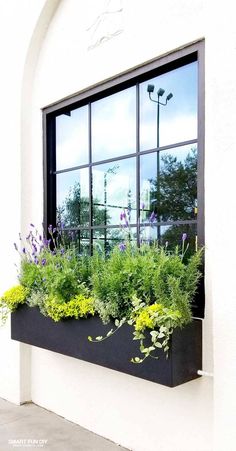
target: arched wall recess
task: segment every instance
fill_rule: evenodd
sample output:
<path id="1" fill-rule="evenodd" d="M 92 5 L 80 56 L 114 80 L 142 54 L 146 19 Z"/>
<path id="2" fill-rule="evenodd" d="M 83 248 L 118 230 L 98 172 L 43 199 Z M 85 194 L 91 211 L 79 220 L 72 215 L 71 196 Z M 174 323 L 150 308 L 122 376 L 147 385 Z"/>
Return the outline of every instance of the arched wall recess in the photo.
<path id="1" fill-rule="evenodd" d="M 32 138 L 32 126 L 33 104 L 33 90 L 35 82 L 35 76 L 38 60 L 43 43 L 52 19 L 60 3 L 60 0 L 46 0 L 43 6 L 34 29 L 29 45 L 25 62 L 22 83 L 21 108 L 21 208 L 21 229 L 24 233 L 27 229 L 29 222 L 33 221 L 33 218 L 28 216 L 32 211 L 32 205 L 34 201 L 33 196 L 31 196 L 32 191 L 33 177 L 32 169 L 35 165 L 34 142 Z M 42 164 L 38 169 L 41 170 Z"/>

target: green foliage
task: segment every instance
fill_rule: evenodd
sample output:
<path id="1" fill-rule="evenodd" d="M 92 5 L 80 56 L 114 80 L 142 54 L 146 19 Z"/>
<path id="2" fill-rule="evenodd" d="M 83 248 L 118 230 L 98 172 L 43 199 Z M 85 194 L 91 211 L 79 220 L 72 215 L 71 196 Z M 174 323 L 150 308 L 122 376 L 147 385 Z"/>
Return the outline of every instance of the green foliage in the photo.
<path id="1" fill-rule="evenodd" d="M 19 280 L 22 285 L 22 286 L 27 287 L 30 291 L 33 290 L 40 290 L 43 284 L 41 270 L 40 272 L 40 267 L 32 263 L 32 261 L 28 261 L 26 258 L 22 258 L 21 264 L 20 275 Z"/>
<path id="2" fill-rule="evenodd" d="M 132 359 L 133 363 L 141 363 L 148 357 L 157 349 L 163 348 L 164 352 L 168 352 L 169 346 L 169 340 L 174 328 L 183 326 L 184 320 L 182 313 L 177 309 L 164 307 L 162 304 L 155 303 L 148 306 L 137 298 L 133 299 L 133 300 L 133 312 L 129 324 L 134 326 L 134 339 L 140 341 L 140 351 L 144 356 L 143 358 L 137 357 Z M 147 343 L 147 337 L 143 334 L 147 329 L 151 329 L 150 336 L 150 343 L 145 345 L 144 344 L 145 340 Z"/>
<path id="3" fill-rule="evenodd" d="M 45 301 L 45 307 L 47 315 L 51 318 L 56 322 L 66 318 L 76 318 L 76 319 L 89 316 L 95 314 L 95 310 L 94 301 L 92 298 L 87 298 L 82 295 L 78 295 L 72 299 L 68 302 L 60 302 L 57 297 L 49 296 Z"/>
<path id="4" fill-rule="evenodd" d="M 4 307 L 4 304 L 10 311 L 14 311 L 17 308 L 19 304 L 24 304 L 26 299 L 29 292 L 29 290 L 21 285 L 16 285 L 18 286 L 14 286 L 8 290 L 4 293 L 0 300 L 1 304 L 0 305 Z"/>
<path id="5" fill-rule="evenodd" d="M 97 307 L 101 317 L 107 319 L 107 314 L 113 318 L 121 318 L 129 314 L 132 307 L 131 300 L 134 295 L 141 296 L 150 303 L 153 293 L 151 279 L 155 262 L 153 257 L 151 248 L 146 247 L 146 251 L 127 245 L 125 250 L 121 253 L 119 247 L 115 247 L 107 259 L 97 254 L 93 257 L 92 264 L 92 282 L 93 290 L 96 300 L 98 298 Z"/>
<path id="6" fill-rule="evenodd" d="M 144 245 L 139 249 L 129 245 L 121 252 L 116 248 L 107 260 L 97 254 L 94 258 L 94 271 L 92 277 L 94 294 L 96 298 L 96 308 L 101 318 L 107 323 L 110 316 L 119 319 L 116 325 L 117 329 L 111 329 L 105 337 L 100 336 L 93 339 L 89 337 L 90 341 L 101 341 L 112 335 L 126 322 L 134 327 L 134 339 L 140 341 L 140 351 L 144 356 L 132 359 L 133 363 L 142 363 L 144 359 L 150 356 L 156 358 L 152 354 L 156 349 L 161 348 L 167 353 L 169 348 L 169 340 L 174 328 L 183 326 L 191 321 L 191 302 L 199 281 L 201 274 L 199 270 L 202 258 L 202 250 L 200 250 L 186 260 L 186 249 L 184 239 L 181 251 L 177 247 L 174 253 L 167 252 L 165 248 Z M 150 343 L 145 345 L 144 341 L 146 337 L 145 331 L 149 331 Z M 119 299 L 115 296 L 119 292 Z"/>
<path id="7" fill-rule="evenodd" d="M 126 248 L 121 252 L 117 246 L 106 260 L 100 253 L 95 255 L 92 260 L 92 283 L 94 295 L 96 299 L 96 307 L 100 315 L 105 322 L 111 317 L 120 319 L 123 317 L 128 317 L 132 311 L 132 300 L 135 296 L 140 299 L 148 305 L 156 302 L 168 307 L 173 306 L 181 311 L 186 322 L 191 318 L 191 311 L 190 304 L 200 276 L 199 268 L 202 253 L 199 252 L 190 257 L 187 263 L 184 263 L 181 254 L 178 253 L 178 248 L 174 254 L 169 253 L 164 249 L 157 246 L 142 245 L 140 249 L 130 245 L 126 245 Z"/>
<path id="8" fill-rule="evenodd" d="M 30 290 L 20 285 L 16 285 L 11 288 L 4 293 L 0 299 L 0 317 L 1 321 L 0 324 L 4 324 L 5 323 L 8 316 L 8 313 L 11 312 L 15 311 L 18 306 L 25 303 Z"/>
<path id="9" fill-rule="evenodd" d="M 41 313 L 45 316 L 47 316 L 47 313 L 45 305 L 46 299 L 47 297 L 46 292 L 45 294 L 42 290 L 40 291 L 31 291 L 31 292 L 27 298 L 26 302 L 29 307 L 38 307 Z"/>
<path id="10" fill-rule="evenodd" d="M 203 250 L 198 251 L 189 257 L 187 253 L 186 234 L 183 234 L 182 245 L 173 252 L 157 245 L 150 246 L 142 244 L 139 248 L 131 243 L 121 244 L 113 249 L 109 256 L 97 251 L 92 257 L 80 256 L 74 246 L 63 247 L 63 240 L 59 241 L 54 235 L 58 231 L 49 227 L 53 248 L 50 248 L 50 242 L 42 239 L 36 230 L 36 236 L 31 232 L 28 237 L 28 246 L 23 248 L 21 265 L 19 277 L 20 285 L 12 288 L 5 293 L 0 300 L 1 313 L 3 322 L 8 311 L 14 311 L 18 305 L 25 302 L 31 307 L 38 306 L 41 313 L 57 321 L 67 318 L 80 318 L 98 314 L 104 323 L 109 322 L 111 318 L 115 319 L 115 327 L 108 332 L 105 337 L 99 336 L 94 339 L 89 336 L 89 341 L 101 341 L 113 335 L 125 322 L 134 327 L 134 340 L 139 340 L 141 357 L 135 357 L 132 361 L 139 364 L 148 357 L 157 358 L 155 351 L 162 348 L 168 354 L 170 336 L 176 327 L 182 327 L 191 321 L 191 302 L 196 291 L 201 274 L 199 269 L 201 265 Z"/>
<path id="11" fill-rule="evenodd" d="M 34 293 L 36 292 L 40 292 L 57 297 L 59 300 L 67 302 L 74 296 L 77 294 L 87 292 L 85 285 L 88 279 L 88 268 L 84 265 L 85 257 L 78 257 L 75 248 L 71 248 L 65 249 L 60 247 L 53 250 L 52 252 L 49 248 L 44 249 L 37 258 L 37 264 L 27 259 L 27 257 L 23 257 L 21 266 L 20 277 L 20 283 Z"/>

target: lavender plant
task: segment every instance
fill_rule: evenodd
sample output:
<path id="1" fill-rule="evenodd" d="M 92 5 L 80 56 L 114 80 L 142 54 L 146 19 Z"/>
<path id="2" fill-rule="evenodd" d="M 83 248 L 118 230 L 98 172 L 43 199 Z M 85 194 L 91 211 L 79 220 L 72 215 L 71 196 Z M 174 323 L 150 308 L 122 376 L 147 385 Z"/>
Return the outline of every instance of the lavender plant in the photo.
<path id="1" fill-rule="evenodd" d="M 52 317 L 56 321 L 65 317 L 72 317 L 87 316 L 91 309 L 91 314 L 94 314 L 93 300 L 89 295 L 88 285 L 89 275 L 89 268 L 87 257 L 78 255 L 77 250 L 73 243 L 65 248 L 63 240 L 63 234 L 58 228 L 48 227 L 49 239 L 44 238 L 37 230 L 32 223 L 29 233 L 24 242 L 21 237 L 21 249 L 14 242 L 14 246 L 20 256 L 21 262 L 18 278 L 19 284 L 1 297 L 0 306 L 5 313 L 3 320 L 5 321 L 7 316 L 7 312 L 12 311 L 21 303 L 27 303 L 30 307 L 37 306 L 44 315 Z M 59 315 L 55 315 L 56 305 L 64 305 Z M 83 304 L 89 298 L 86 312 L 81 309 L 79 303 Z M 24 294 L 24 300 L 19 294 L 21 290 Z M 72 300 L 76 302 L 69 304 Z"/>
<path id="2" fill-rule="evenodd" d="M 187 256 L 189 246 L 186 232 L 182 236 L 182 244 L 171 251 L 167 242 L 164 247 L 155 242 L 150 243 L 142 242 L 139 248 L 131 239 L 130 222 L 130 209 L 126 210 L 120 216 L 124 239 L 111 252 L 109 256 L 97 251 L 92 257 L 79 255 L 73 241 L 65 245 L 63 228 L 48 227 L 49 240 L 42 236 L 32 223 L 25 241 L 20 237 L 21 247 L 14 245 L 21 258 L 19 274 L 19 284 L 4 293 L 0 300 L 0 313 L 3 323 L 6 319 L 8 312 L 13 311 L 21 304 L 25 303 L 31 307 L 38 307 L 41 313 L 57 321 L 67 318 L 78 318 L 98 315 L 105 324 L 113 319 L 115 326 L 104 336 L 88 337 L 90 341 L 100 342 L 113 335 L 126 323 L 133 328 L 133 339 L 139 341 L 141 356 L 132 358 L 134 363 L 141 363 L 148 357 L 156 357 L 156 352 L 159 348 L 168 353 L 170 335 L 176 327 L 182 327 L 191 321 L 191 303 L 201 275 L 200 268 L 203 250 L 198 250 L 193 255 Z M 151 214 L 150 219 L 151 226 L 155 218 Z"/>

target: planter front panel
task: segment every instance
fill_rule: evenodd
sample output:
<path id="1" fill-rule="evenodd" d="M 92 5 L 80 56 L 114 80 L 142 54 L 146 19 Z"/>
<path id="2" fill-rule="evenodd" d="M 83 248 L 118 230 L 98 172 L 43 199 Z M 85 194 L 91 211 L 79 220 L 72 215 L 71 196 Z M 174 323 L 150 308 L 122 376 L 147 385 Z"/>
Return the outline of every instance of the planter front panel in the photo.
<path id="1" fill-rule="evenodd" d="M 114 325 L 111 324 L 104 326 L 98 317 L 77 320 L 73 319 L 64 320 L 57 323 L 42 315 L 37 307 L 30 308 L 23 304 L 11 316 L 11 333 L 12 339 L 83 360 L 145 379 L 171 387 L 175 386 L 199 377 L 196 371 L 202 368 L 202 324 L 201 320 L 196 320 L 181 330 L 175 330 L 172 337 L 168 360 L 162 351 L 159 352 L 159 360 L 148 358 L 141 364 L 134 364 L 130 361 L 132 357 L 140 356 L 139 342 L 133 340 L 132 328 L 125 324 L 112 336 L 103 342 L 93 343 L 88 341 L 89 334 L 94 338 L 101 335 L 105 335 Z"/>

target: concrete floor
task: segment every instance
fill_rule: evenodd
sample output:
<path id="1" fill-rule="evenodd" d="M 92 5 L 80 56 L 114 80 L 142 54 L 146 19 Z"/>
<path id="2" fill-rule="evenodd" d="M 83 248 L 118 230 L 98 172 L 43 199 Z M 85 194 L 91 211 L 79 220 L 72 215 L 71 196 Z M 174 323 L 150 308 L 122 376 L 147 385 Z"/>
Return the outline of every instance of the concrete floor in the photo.
<path id="1" fill-rule="evenodd" d="M 19 449 L 20 451 L 27 450 L 35 450 L 40 449 L 44 451 L 126 451 L 125 449 L 91 432 L 52 413 L 31 403 L 20 406 L 17 406 L 0 398 L 0 451 L 14 450 Z"/>

